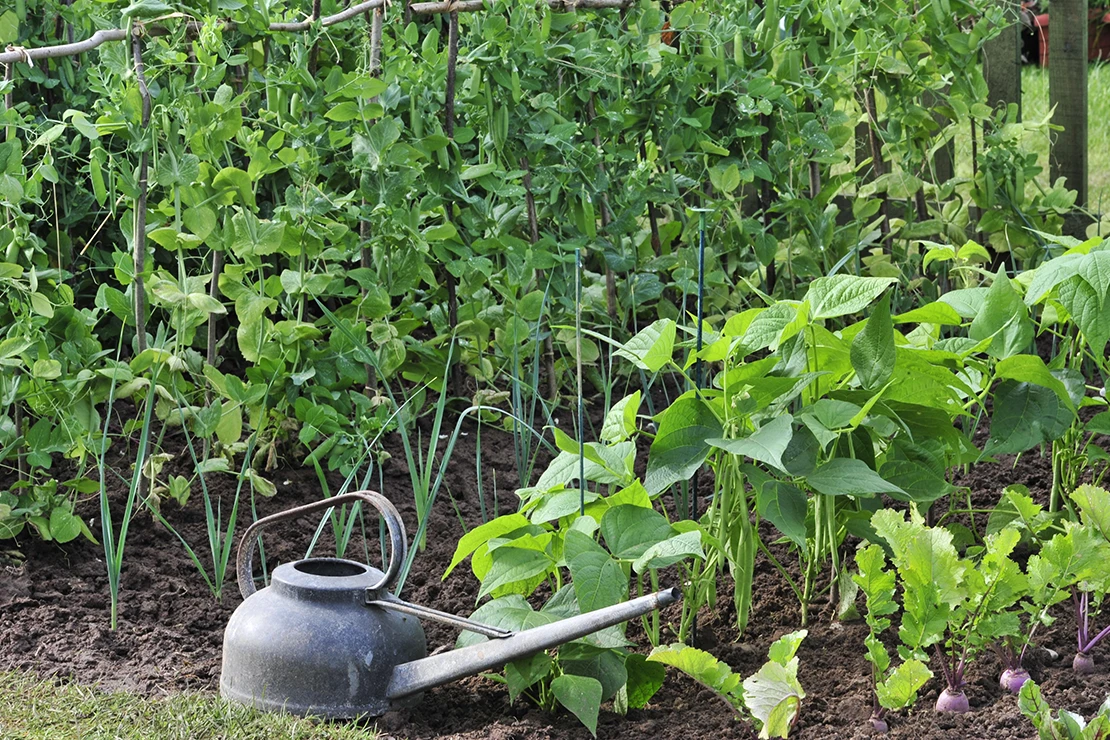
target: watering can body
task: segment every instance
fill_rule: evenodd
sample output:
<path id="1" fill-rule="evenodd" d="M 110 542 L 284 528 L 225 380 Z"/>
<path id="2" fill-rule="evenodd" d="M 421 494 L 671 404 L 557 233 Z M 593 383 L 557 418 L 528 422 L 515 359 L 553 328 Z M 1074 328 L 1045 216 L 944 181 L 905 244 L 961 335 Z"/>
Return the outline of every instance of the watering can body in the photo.
<path id="1" fill-rule="evenodd" d="M 252 594 L 234 613 L 225 630 L 221 692 L 225 697 L 266 710 L 347 718 L 366 715 L 375 716 L 417 702 L 420 694 L 390 700 L 385 694 L 395 666 L 426 657 L 425 633 L 417 617 L 366 606 L 367 587 L 380 580 L 383 572 L 363 564 L 345 560 L 318 558 L 283 564 L 274 570 L 271 585 Z"/>
<path id="2" fill-rule="evenodd" d="M 424 690 L 512 662 L 639 616 L 676 601 L 681 595 L 675 588 L 531 629 L 511 632 L 401 600 L 388 591 L 399 570 L 407 544 L 399 515 L 387 499 L 371 491 L 335 497 L 258 520 L 242 537 L 237 562 L 240 589 L 246 599 L 233 614 L 225 631 L 221 683 L 222 696 L 266 710 L 342 718 L 379 715 L 416 704 Z M 384 572 L 354 561 L 331 558 L 314 558 L 284 564 L 273 570 L 271 586 L 255 591 L 252 567 L 254 536 L 272 522 L 342 503 L 372 503 L 384 517 L 391 541 L 391 558 Z M 467 647 L 427 656 L 425 635 L 419 619 L 431 619 L 476 632 L 489 639 Z"/>

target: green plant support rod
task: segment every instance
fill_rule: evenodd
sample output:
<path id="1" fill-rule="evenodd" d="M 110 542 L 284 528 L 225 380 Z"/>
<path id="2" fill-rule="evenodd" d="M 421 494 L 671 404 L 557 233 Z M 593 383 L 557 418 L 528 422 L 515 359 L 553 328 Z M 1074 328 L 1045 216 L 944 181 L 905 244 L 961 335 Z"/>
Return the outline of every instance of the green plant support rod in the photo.
<path id="1" fill-rule="evenodd" d="M 582 306 L 581 283 L 582 270 L 581 253 L 580 248 L 575 248 L 575 304 L 576 340 L 577 398 L 578 432 L 579 444 L 579 473 L 580 515 L 585 515 L 585 484 L 584 461 L 584 409 L 583 386 L 582 347 L 582 328 L 581 324 Z"/>

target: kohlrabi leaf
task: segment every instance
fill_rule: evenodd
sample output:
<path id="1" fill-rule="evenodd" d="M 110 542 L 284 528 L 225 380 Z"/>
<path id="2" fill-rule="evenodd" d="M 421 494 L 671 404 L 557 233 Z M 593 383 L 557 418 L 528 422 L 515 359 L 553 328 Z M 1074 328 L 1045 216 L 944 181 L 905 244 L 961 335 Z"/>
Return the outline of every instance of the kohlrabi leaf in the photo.
<path id="1" fill-rule="evenodd" d="M 977 569 L 982 578 L 985 602 L 979 610 L 981 614 L 998 616 L 1015 605 L 1028 591 L 1028 583 L 1019 566 L 1010 557 L 1021 536 L 1016 529 L 1005 529 L 986 538 L 985 550 Z M 1001 621 L 994 626 L 994 630 L 1005 629 L 1005 622 Z"/>
<path id="2" fill-rule="evenodd" d="M 875 389 L 884 385 L 890 378 L 894 370 L 896 358 L 893 325 L 890 314 L 890 295 L 886 292 L 871 312 L 864 327 L 852 340 L 850 353 L 851 363 L 862 386 L 868 389 Z"/>
<path id="3" fill-rule="evenodd" d="M 620 347 L 615 353 L 630 360 L 639 368 L 653 373 L 658 371 L 671 360 L 676 336 L 676 323 L 669 319 L 661 319 L 644 328 Z"/>
<path id="4" fill-rule="evenodd" d="M 563 706 L 574 714 L 591 733 L 596 737 L 597 723 L 603 688 L 599 681 L 590 677 L 565 674 L 554 679 L 551 683 L 551 690 L 555 697 Z"/>
<path id="5" fill-rule="evenodd" d="M 884 675 L 891 663 L 890 654 L 881 640 L 870 632 L 864 640 L 866 651 L 865 657 L 874 667 L 875 671 L 875 675 Z"/>
<path id="6" fill-rule="evenodd" d="M 759 738 L 786 738 L 800 708 L 801 700 L 805 697 L 805 693 L 797 679 L 797 658 L 792 658 L 786 666 L 772 660 L 764 664 L 758 672 L 743 681 L 743 701 L 748 710 L 761 725 Z"/>
<path id="7" fill-rule="evenodd" d="M 1110 542 L 1110 492 L 1100 487 L 1086 484 L 1080 486 L 1068 496 L 1078 505 L 1082 522 L 1085 526 L 1101 536 L 1105 540 Z"/>
<path id="8" fill-rule="evenodd" d="M 902 642 L 915 651 L 938 642 L 944 636 L 950 613 L 967 595 L 963 582 L 967 565 L 961 561 L 952 544 L 952 534 L 944 528 L 926 527 L 918 516 L 906 522 L 903 513 L 884 508 L 873 515 L 871 522 L 876 531 L 891 547 L 894 562 L 904 589 L 902 622 L 899 633 Z"/>
<path id="9" fill-rule="evenodd" d="M 803 629 L 782 636 L 771 645 L 768 651 L 768 656 L 770 660 L 785 666 L 794 658 L 802 642 L 808 634 L 807 630 Z"/>
<path id="10" fill-rule="evenodd" d="M 876 692 L 880 706 L 893 711 L 900 710 L 915 703 L 917 699 L 917 693 L 920 689 L 933 675 L 932 671 L 921 661 L 910 659 L 901 664 L 883 680 L 876 684 Z"/>
<path id="11" fill-rule="evenodd" d="M 700 683 L 721 695 L 734 706 L 739 707 L 741 699 L 740 676 L 732 671 L 728 666 L 705 651 L 678 643 L 656 647 L 647 658 L 648 661 L 661 663 L 675 667 Z"/>
<path id="12" fill-rule="evenodd" d="M 894 600 L 895 584 L 895 573 L 885 569 L 886 559 L 881 547 L 876 544 L 871 544 L 857 552 L 855 558 L 859 573 L 852 578 L 864 593 L 866 602 L 865 619 L 873 632 L 878 633 L 887 629 L 891 624 L 891 620 L 886 618 L 898 611 L 898 607 Z"/>

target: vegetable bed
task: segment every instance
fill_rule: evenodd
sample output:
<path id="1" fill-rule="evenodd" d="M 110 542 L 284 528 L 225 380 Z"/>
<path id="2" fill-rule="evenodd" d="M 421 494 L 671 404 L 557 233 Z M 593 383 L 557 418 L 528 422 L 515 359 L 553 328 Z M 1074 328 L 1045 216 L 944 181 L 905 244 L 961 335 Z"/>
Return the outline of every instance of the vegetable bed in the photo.
<path id="1" fill-rule="evenodd" d="M 134 521 L 123 573 L 119 630 L 107 629 L 107 583 L 99 547 L 80 539 L 61 547 L 27 537 L 19 541 L 27 561 L 6 560 L 0 582 L 0 670 L 18 670 L 155 697 L 184 691 L 217 692 L 223 626 L 240 599 L 232 588 L 218 605 L 179 544 L 145 514 Z M 791 736 L 813 740 L 870 736 L 870 667 L 863 657 L 867 628 L 862 621 L 834 622 L 816 607 L 799 651 L 799 680 L 808 693 Z M 589 738 L 589 732 L 568 712 L 550 714 L 521 699 L 510 705 L 506 687 L 483 676 L 428 691 L 416 709 L 379 718 L 376 724 L 386 735 L 415 738 Z M 999 663 L 987 655 L 969 670 L 966 692 L 973 711 L 965 715 L 939 715 L 931 708 L 942 685 L 938 677 L 928 681 L 912 714 L 889 716 L 890 738 L 1036 738 L 1036 731 L 1018 709 L 1017 700 L 998 686 Z M 603 707 L 597 729 L 600 738 L 756 737 L 749 724 L 734 719 L 731 709 L 711 692 L 677 671 L 668 670 L 666 682 L 644 710 L 631 709 L 624 718 Z M 754 603 L 748 634 L 738 643 L 730 600 L 721 599 L 718 613 L 702 610 L 696 643 L 741 674 L 750 675 L 765 661 L 771 641 L 799 628 L 797 603 L 778 572 L 760 554 L 754 581 Z M 1095 650 L 1096 673 L 1080 678 L 1072 670 L 1076 628 L 1069 603 L 1054 608 L 1058 620 L 1040 633 L 1025 662 L 1050 705 L 1092 717 L 1110 690 L 1103 645 Z M 427 550 L 416 559 L 406 595 L 413 601 L 466 615 L 473 610 L 479 583 L 467 573 L 441 580 L 463 528 L 447 500 L 433 512 Z M 976 508 L 993 507 L 1003 486 L 1021 482 L 1042 502 L 1052 481 L 1049 460 L 1030 453 L 1017 460 L 1004 455 L 998 464 L 980 464 L 955 482 L 971 487 Z M 445 481 L 463 519 L 470 528 L 480 522 L 475 481 L 475 429 L 461 439 Z M 319 499 L 319 484 L 311 470 L 276 471 L 277 496 L 259 500 L 259 516 Z M 482 428 L 482 459 L 487 477 L 496 469 L 503 485 L 513 486 L 511 438 Z M 408 476 L 399 453 L 384 466 L 384 492 L 397 502 L 410 529 L 416 524 Z M 305 521 L 269 538 L 266 551 L 273 562 L 301 557 L 312 523 Z M 165 515 L 192 543 L 205 538 L 203 513 L 196 507 L 165 506 Z M 426 623 L 430 651 L 455 640 L 451 630 Z M 628 634 L 640 646 L 648 645 L 638 625 L 632 624 Z M 677 604 L 664 614 L 664 623 L 678 618 Z M 720 592 L 729 593 L 731 583 L 720 583 Z"/>

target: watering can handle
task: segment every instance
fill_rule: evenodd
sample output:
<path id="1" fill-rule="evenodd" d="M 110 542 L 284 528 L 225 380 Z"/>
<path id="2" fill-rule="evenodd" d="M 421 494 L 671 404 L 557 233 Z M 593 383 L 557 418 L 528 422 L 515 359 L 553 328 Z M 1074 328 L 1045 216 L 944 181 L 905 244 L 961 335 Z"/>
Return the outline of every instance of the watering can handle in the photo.
<path id="1" fill-rule="evenodd" d="M 350 503 L 365 503 L 375 507 L 385 520 L 390 540 L 390 556 L 383 576 L 379 583 L 368 589 L 374 591 L 389 587 L 398 575 L 407 552 L 407 542 L 405 528 L 398 511 L 390 501 L 379 493 L 367 490 L 339 495 L 270 515 L 254 522 L 244 533 L 237 552 L 237 574 L 239 589 L 244 599 L 256 592 L 253 576 L 253 564 L 254 544 L 258 534 L 269 525 L 315 511 Z"/>

